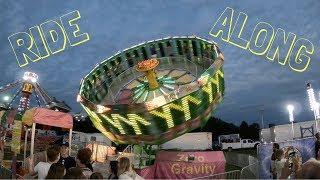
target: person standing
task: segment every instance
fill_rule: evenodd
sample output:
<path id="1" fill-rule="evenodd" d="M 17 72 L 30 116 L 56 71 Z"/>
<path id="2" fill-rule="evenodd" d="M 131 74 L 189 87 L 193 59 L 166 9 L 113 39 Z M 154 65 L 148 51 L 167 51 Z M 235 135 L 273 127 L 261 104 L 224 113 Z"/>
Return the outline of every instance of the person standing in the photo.
<path id="1" fill-rule="evenodd" d="M 66 169 L 65 168 L 62 164 L 58 163 L 55 163 L 51 165 L 47 175 L 46 178 L 47 179 L 63 179 L 63 177 L 64 177 L 66 173 Z"/>
<path id="2" fill-rule="evenodd" d="M 276 176 L 276 179 L 279 179 L 281 175 L 282 170 L 286 162 L 286 157 L 285 159 L 283 150 L 279 149 L 278 148 L 275 152 L 275 157 L 274 172 Z"/>
<path id="3" fill-rule="evenodd" d="M 280 149 L 279 145 L 278 143 L 274 143 L 273 146 L 273 152 L 271 156 L 271 161 L 270 172 L 272 176 L 273 179 L 277 179 L 276 170 L 275 171 L 276 156 L 276 151 Z"/>
<path id="4" fill-rule="evenodd" d="M 37 174 L 38 174 L 38 179 L 45 179 L 51 166 L 53 163 L 57 163 L 60 158 L 60 150 L 58 147 L 54 146 L 49 148 L 48 148 L 46 152 L 47 157 L 48 161 L 46 162 L 39 162 L 32 170 L 33 164 L 33 160 L 31 157 L 30 168 L 31 168 L 29 171 L 32 175 L 33 176 Z"/>
<path id="5" fill-rule="evenodd" d="M 89 179 L 93 171 L 86 165 L 90 164 L 91 158 L 91 150 L 90 152 L 87 148 L 81 149 L 80 149 L 77 154 L 77 160 L 76 158 L 77 165 L 82 171 L 85 176 L 86 176 L 88 180 Z"/>
<path id="6" fill-rule="evenodd" d="M 99 172 L 95 172 L 91 174 L 90 179 L 104 179 L 101 173 Z"/>
<path id="7" fill-rule="evenodd" d="M 119 160 L 118 167 L 118 174 L 119 179 L 123 179 L 129 180 L 127 179 L 138 180 L 142 180 L 143 178 L 136 173 L 132 168 L 132 166 L 130 162 L 129 158 L 125 157 L 121 157 Z"/>
<path id="8" fill-rule="evenodd" d="M 109 173 L 108 179 L 118 179 L 118 161 L 110 161 L 110 175 Z"/>
<path id="9" fill-rule="evenodd" d="M 4 156 L 5 138 L 6 134 L 6 129 L 0 125 L 0 165 L 3 160 Z"/>
<path id="10" fill-rule="evenodd" d="M 58 162 L 59 163 L 63 165 L 66 169 L 67 170 L 72 167 L 76 167 L 76 163 L 75 158 L 70 156 L 69 153 L 69 143 L 67 142 L 62 142 L 60 145 L 60 158 Z"/>
<path id="11" fill-rule="evenodd" d="M 316 139 L 315 146 L 315 159 L 320 160 L 320 155 L 319 157 L 320 153 L 319 155 L 320 151 L 319 153 L 320 147 L 320 133 L 319 132 L 315 134 Z"/>
<path id="12" fill-rule="evenodd" d="M 88 179 L 84 174 L 81 168 L 79 167 L 73 167 L 69 169 L 68 169 L 64 177 L 64 179 Z"/>

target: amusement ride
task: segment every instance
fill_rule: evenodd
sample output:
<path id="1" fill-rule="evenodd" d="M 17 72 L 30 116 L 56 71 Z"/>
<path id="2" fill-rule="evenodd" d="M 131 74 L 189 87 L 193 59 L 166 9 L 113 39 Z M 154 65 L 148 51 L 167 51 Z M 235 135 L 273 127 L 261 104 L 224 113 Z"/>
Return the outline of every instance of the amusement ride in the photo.
<path id="1" fill-rule="evenodd" d="M 117 143 L 124 144 L 160 144 L 170 140 L 196 128 L 203 126 L 223 97 L 224 93 L 224 75 L 222 67 L 224 58 L 218 46 L 213 42 L 194 36 L 184 36 L 180 37 L 171 37 L 149 41 L 134 46 L 119 52 L 107 59 L 96 65 L 94 69 L 82 79 L 77 100 L 82 106 L 90 117 L 94 126 L 111 140 Z"/>

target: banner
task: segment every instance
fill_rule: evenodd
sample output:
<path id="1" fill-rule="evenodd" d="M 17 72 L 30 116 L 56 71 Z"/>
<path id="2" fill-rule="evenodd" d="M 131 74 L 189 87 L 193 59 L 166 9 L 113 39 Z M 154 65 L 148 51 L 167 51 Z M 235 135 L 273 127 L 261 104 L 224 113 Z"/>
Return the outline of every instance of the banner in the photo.
<path id="1" fill-rule="evenodd" d="M 135 169 L 135 170 L 139 175 L 145 179 L 155 179 L 155 175 L 156 165 L 152 165 L 150 166 L 149 166 L 145 168 L 139 169 Z"/>
<path id="2" fill-rule="evenodd" d="M 188 179 L 192 178 L 210 176 L 214 174 L 221 173 L 225 173 L 225 164 L 226 162 L 222 151 L 214 151 L 192 152 L 170 152 L 164 151 L 158 153 L 156 157 L 155 170 L 155 178 L 162 179 Z"/>
<path id="3" fill-rule="evenodd" d="M 314 147 L 315 143 L 315 139 L 313 138 L 306 138 L 302 139 L 298 139 L 293 141 L 277 142 L 279 144 L 280 148 L 284 150 L 284 152 L 286 152 L 285 150 L 289 148 L 287 147 L 293 146 L 295 150 L 297 150 L 299 155 L 301 158 L 302 163 L 306 162 L 309 159 L 315 156 L 315 151 Z M 258 149 L 259 157 L 261 163 L 260 170 L 260 178 L 263 179 L 267 179 L 271 177 L 270 171 L 272 150 L 273 146 L 273 143 L 270 143 L 266 144 L 261 144 Z"/>

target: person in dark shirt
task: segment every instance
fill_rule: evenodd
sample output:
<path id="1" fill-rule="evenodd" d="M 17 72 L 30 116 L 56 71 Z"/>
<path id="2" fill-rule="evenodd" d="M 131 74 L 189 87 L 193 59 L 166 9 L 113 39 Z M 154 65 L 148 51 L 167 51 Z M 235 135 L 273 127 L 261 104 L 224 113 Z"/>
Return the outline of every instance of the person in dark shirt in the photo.
<path id="1" fill-rule="evenodd" d="M 93 172 L 88 166 L 88 164 L 90 164 L 92 152 L 91 151 L 89 148 L 86 148 L 78 150 L 76 162 L 77 162 L 77 166 L 81 168 L 85 176 L 89 179 L 91 175 Z"/>
<path id="2" fill-rule="evenodd" d="M 273 152 L 271 158 L 272 161 L 276 160 L 276 158 L 275 154 L 276 150 L 279 150 L 280 148 L 279 144 L 278 143 L 274 143 L 273 146 Z"/>
<path id="3" fill-rule="evenodd" d="M 320 133 L 319 132 L 315 134 L 316 139 L 315 146 L 315 158 L 318 160 L 320 160 L 319 154 L 320 146 Z"/>
<path id="4" fill-rule="evenodd" d="M 274 143 L 273 146 L 273 152 L 271 156 L 271 162 L 270 171 L 272 178 L 273 179 L 277 179 L 277 175 L 275 169 L 275 163 L 277 159 L 276 156 L 276 151 L 280 149 L 280 147 L 278 143 Z"/>
<path id="5" fill-rule="evenodd" d="M 59 160 L 58 163 L 63 164 L 66 169 L 67 170 L 72 167 L 76 167 L 76 163 L 75 158 L 70 156 L 69 153 L 69 143 L 67 142 L 62 142 L 60 145 L 60 155 L 61 155 Z"/>

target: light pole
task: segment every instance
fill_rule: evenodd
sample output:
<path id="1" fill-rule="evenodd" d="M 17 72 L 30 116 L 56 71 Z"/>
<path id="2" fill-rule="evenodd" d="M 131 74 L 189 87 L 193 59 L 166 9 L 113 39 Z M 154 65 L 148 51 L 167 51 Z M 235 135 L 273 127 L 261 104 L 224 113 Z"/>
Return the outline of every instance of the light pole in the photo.
<path id="1" fill-rule="evenodd" d="M 311 83 L 307 83 L 307 92 L 310 105 L 311 110 L 314 112 L 314 115 L 316 127 L 316 131 L 318 132 L 318 123 L 317 121 L 320 117 L 319 107 L 319 103 L 316 101 L 314 91 L 312 87 L 311 88 Z"/>
<path id="2" fill-rule="evenodd" d="M 294 139 L 294 127 L 293 126 L 294 118 L 293 114 L 294 106 L 290 104 L 290 105 L 287 106 L 287 109 L 289 113 L 289 120 L 291 123 L 291 129 L 292 135 L 292 139 Z"/>
<path id="3" fill-rule="evenodd" d="M 260 109 L 261 117 L 261 129 L 260 127 L 261 131 L 261 139 L 260 139 L 263 143 L 264 141 L 263 135 L 264 121 L 264 115 L 263 117 L 264 113 L 264 109 L 263 105 Z"/>

